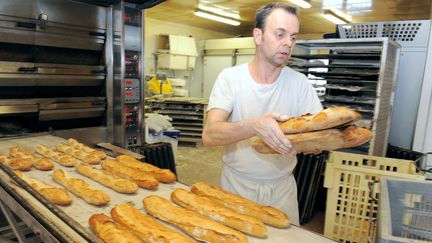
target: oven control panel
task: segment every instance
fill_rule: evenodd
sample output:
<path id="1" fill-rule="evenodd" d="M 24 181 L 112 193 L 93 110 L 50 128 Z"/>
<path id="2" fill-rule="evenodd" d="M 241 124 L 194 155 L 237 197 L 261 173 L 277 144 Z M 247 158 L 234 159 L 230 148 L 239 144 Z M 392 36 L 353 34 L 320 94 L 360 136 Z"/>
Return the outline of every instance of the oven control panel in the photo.
<path id="1" fill-rule="evenodd" d="M 124 82 L 124 101 L 126 104 L 135 103 L 139 103 L 140 101 L 140 80 L 138 79 L 132 79 L 126 78 Z"/>
<path id="2" fill-rule="evenodd" d="M 125 107 L 125 119 L 126 139 L 127 139 L 126 144 L 128 146 L 136 145 L 140 143 L 139 135 L 138 130 L 139 132 L 140 116 L 139 103 L 135 103 L 137 104 L 127 104 Z"/>
<path id="3" fill-rule="evenodd" d="M 125 51 L 125 77 L 127 77 L 138 78 L 140 73 L 140 60 L 139 55 L 140 57 L 140 52 L 132 51 Z"/>

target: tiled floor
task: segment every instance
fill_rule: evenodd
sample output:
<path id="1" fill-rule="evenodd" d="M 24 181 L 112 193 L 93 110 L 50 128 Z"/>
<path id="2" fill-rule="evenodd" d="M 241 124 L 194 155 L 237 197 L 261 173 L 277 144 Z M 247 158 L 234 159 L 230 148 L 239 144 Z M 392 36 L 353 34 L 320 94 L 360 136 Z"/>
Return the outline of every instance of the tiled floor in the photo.
<path id="1" fill-rule="evenodd" d="M 189 185 L 195 182 L 204 181 L 214 185 L 219 185 L 219 180 L 222 163 L 221 159 L 223 151 L 223 147 L 207 147 L 191 145 L 186 146 L 181 144 L 177 149 L 176 158 L 176 167 L 179 181 L 185 184 Z M 318 212 L 312 219 L 311 221 L 301 226 L 307 229 L 321 234 L 323 233 L 324 217 L 324 212 Z"/>

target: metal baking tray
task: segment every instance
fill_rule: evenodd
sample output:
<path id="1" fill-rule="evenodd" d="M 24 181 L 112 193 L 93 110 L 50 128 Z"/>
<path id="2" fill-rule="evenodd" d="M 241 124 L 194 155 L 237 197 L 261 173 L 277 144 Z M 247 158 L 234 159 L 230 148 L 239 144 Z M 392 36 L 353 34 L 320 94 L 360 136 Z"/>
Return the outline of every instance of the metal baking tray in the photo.
<path id="1" fill-rule="evenodd" d="M 169 200 L 171 192 L 177 188 L 183 188 L 189 190 L 189 187 L 181 183 L 166 184 L 160 183 L 158 189 L 154 191 L 147 190 L 140 188 L 138 193 L 130 195 L 118 193 L 94 181 L 75 172 L 74 168 L 69 168 L 55 163 L 55 169 L 62 169 L 68 172 L 71 176 L 83 179 L 93 187 L 104 191 L 111 197 L 111 201 L 107 205 L 98 207 L 87 204 L 86 202 L 72 194 L 73 202 L 70 206 L 65 207 L 45 204 L 36 199 L 29 191 L 18 185 L 12 177 L 2 169 L 0 171 L 0 183 L 17 193 L 13 197 L 20 203 L 28 205 L 27 209 L 30 213 L 37 214 L 39 218 L 53 225 L 52 228 L 57 230 L 74 241 L 80 242 L 79 238 L 81 233 L 81 243 L 85 239 L 94 239 L 95 237 L 89 227 L 88 220 L 91 215 L 95 213 L 103 213 L 110 215 L 111 208 L 117 204 L 122 203 L 130 203 L 145 213 L 141 200 L 150 195 L 158 195 Z M 268 238 L 262 239 L 252 237 L 248 237 L 250 243 L 259 242 L 286 243 L 291 242 L 295 243 L 300 242 L 334 242 L 334 241 L 315 233 L 308 231 L 296 226 L 292 225 L 286 229 L 279 229 L 267 226 L 268 234 Z M 62 138 L 50 135 L 38 135 L 32 136 L 0 140 L 0 152 L 7 154 L 10 147 L 15 146 L 23 146 L 32 150 L 37 144 L 43 144 L 53 147 L 58 143 L 63 143 L 67 141 Z M 52 180 L 51 175 L 52 171 L 41 171 L 34 169 L 25 173 L 30 176 L 39 180 L 55 186 L 61 186 Z M 63 214 L 69 219 L 61 219 L 50 209 L 51 207 Z M 77 232 L 71 225 L 78 225 L 82 227 L 84 232 Z M 6 195 L 2 195 L 0 190 L 1 200 L 4 200 L 4 196 L 13 196 L 9 191 Z M 57 242 L 50 239 L 41 239 L 47 242 Z M 169 228 L 173 226 L 166 224 Z"/>

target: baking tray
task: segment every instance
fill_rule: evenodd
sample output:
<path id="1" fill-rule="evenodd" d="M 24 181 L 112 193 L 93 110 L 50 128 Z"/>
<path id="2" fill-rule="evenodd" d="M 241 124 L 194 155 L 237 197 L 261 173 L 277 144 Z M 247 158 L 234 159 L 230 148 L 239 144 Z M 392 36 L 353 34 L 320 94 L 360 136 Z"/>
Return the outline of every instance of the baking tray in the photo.
<path id="1" fill-rule="evenodd" d="M 73 201 L 70 206 L 53 206 L 68 216 L 70 220 L 86 229 L 88 234 L 94 236 L 89 227 L 88 218 L 95 213 L 104 213 L 109 215 L 111 208 L 120 203 L 131 203 L 140 210 L 144 212 L 142 200 L 149 195 L 157 195 L 169 199 L 171 192 L 177 188 L 190 189 L 189 187 L 181 183 L 166 184 L 160 183 L 158 189 L 154 191 L 147 190 L 140 188 L 138 193 L 130 195 L 118 193 L 86 177 L 79 174 L 72 168 L 65 167 L 56 163 L 54 169 L 62 169 L 68 172 L 71 176 L 83 179 L 93 187 L 104 191 L 111 197 L 111 201 L 105 206 L 93 206 L 86 203 L 86 202 L 72 194 Z M 267 225 L 268 235 L 267 239 L 261 239 L 248 236 L 249 242 L 258 242 L 287 243 L 291 242 L 295 243 L 302 242 L 334 242 L 334 241 L 315 233 L 308 231 L 296 226 L 292 225 L 285 229 L 277 229 Z M 15 183 L 13 183 L 13 179 L 8 176 L 1 170 L 0 180 L 16 191 L 20 198 L 19 199 L 29 203 L 33 210 L 43 211 L 42 216 L 49 221 L 51 221 L 66 233 L 75 234 L 65 222 L 61 222 L 49 209 L 39 202 L 27 191 L 23 189 Z M 32 150 L 37 144 L 44 144 L 53 147 L 58 143 L 63 143 L 67 141 L 62 138 L 50 135 L 35 136 L 9 139 L 0 140 L 0 152 L 8 154 L 8 149 L 13 146 L 23 146 Z M 24 173 L 27 175 L 55 186 L 61 186 L 52 180 L 51 175 L 52 171 L 41 171 L 34 169 Z M 166 224 L 169 228 L 173 226 Z"/>

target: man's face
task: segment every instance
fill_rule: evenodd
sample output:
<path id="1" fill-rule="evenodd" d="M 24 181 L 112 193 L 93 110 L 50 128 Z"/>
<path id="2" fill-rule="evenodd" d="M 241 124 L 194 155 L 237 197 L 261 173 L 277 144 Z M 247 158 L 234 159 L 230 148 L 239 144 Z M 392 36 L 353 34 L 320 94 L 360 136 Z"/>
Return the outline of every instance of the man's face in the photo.
<path id="1" fill-rule="evenodd" d="M 265 22 L 264 30 L 254 29 L 254 37 L 260 51 L 267 61 L 273 65 L 279 67 L 285 64 L 291 55 L 292 50 L 294 47 L 298 32 L 299 32 L 299 22 L 297 16 L 289 13 L 282 9 L 276 9 L 268 16 Z"/>

